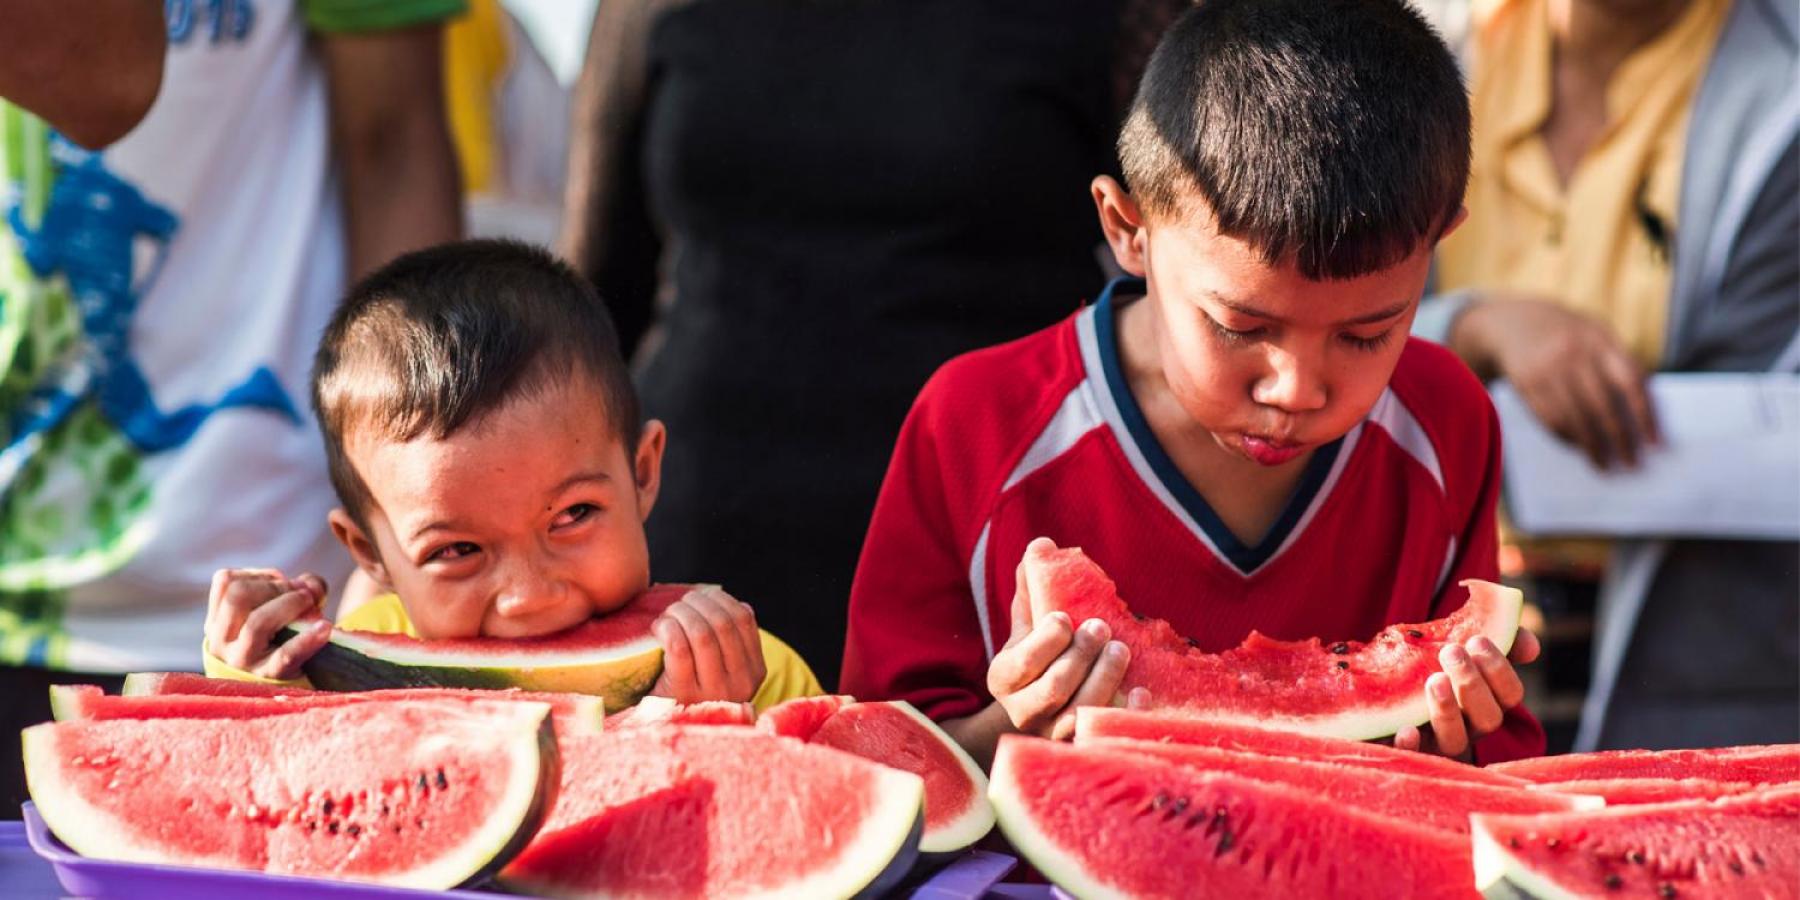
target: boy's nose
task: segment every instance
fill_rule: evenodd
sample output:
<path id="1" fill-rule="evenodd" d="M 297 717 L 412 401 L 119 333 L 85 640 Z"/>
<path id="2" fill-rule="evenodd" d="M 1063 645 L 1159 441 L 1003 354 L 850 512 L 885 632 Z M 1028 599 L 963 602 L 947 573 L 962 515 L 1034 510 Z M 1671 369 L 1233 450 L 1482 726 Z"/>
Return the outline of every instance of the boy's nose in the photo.
<path id="1" fill-rule="evenodd" d="M 537 577 L 512 580 L 496 597 L 494 607 L 496 612 L 503 617 L 512 618 L 525 617 L 554 607 L 560 602 L 563 589 L 559 582 L 553 579 Z"/>
<path id="2" fill-rule="evenodd" d="M 1310 412 L 1320 409 L 1327 403 L 1328 395 L 1319 365 L 1294 354 L 1275 349 L 1270 354 L 1268 371 L 1252 386 L 1252 397 L 1257 403 L 1292 413 Z"/>

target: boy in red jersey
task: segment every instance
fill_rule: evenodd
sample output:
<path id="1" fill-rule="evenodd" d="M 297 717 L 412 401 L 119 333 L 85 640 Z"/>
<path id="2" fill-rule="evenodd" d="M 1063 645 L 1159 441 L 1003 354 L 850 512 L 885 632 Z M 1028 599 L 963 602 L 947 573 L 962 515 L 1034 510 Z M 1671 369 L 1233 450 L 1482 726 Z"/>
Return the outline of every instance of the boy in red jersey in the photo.
<path id="1" fill-rule="evenodd" d="M 1469 112 L 1459 73 L 1442 41 L 1400 0 L 1208 0 L 1172 26 L 1151 61 L 1118 144 L 1128 188 L 1103 175 L 1091 187 L 1105 236 L 1127 277 L 1062 325 L 948 362 L 922 391 L 901 433 L 858 567 L 841 689 L 866 699 L 905 698 L 938 720 L 974 755 L 986 760 L 1003 732 L 1067 735 L 1076 706 L 1112 702 L 1129 658 L 1099 620 L 1075 624 L 1059 613 L 1033 621 L 1015 571 L 1027 542 L 1041 535 L 1084 550 L 1112 575 L 1136 613 L 1165 619 L 1208 652 L 1234 647 L 1252 628 L 1277 638 L 1365 639 L 1388 624 L 1442 617 L 1466 601 L 1462 578 L 1496 579 L 1500 435 L 1493 410 L 1478 380 L 1446 350 L 1407 337 L 1436 243 L 1460 222 L 1469 158 Z M 1522 631 L 1509 657 L 1483 638 L 1446 650 L 1426 688 L 1431 724 L 1396 735 L 1396 744 L 1484 763 L 1542 753 L 1542 728 L 1522 707 L 1523 689 L 1511 665 L 1537 656 L 1536 638 Z"/>

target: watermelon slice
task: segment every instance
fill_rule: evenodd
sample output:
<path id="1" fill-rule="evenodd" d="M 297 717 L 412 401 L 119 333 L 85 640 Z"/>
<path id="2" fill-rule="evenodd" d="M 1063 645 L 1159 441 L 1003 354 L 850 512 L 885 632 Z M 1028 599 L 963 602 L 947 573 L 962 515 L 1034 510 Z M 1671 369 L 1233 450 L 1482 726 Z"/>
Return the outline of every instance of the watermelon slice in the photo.
<path id="1" fill-rule="evenodd" d="M 560 798 L 542 832 L 500 876 L 508 888 L 553 897 L 841 897 L 882 892 L 905 874 L 916 857 L 924 790 L 920 778 L 846 754 L 741 728 L 661 726 L 580 738 L 569 741 Z"/>
<path id="2" fill-rule="evenodd" d="M 1349 807 L 1301 789 L 1222 773 L 1205 773 L 1131 752 L 1008 735 L 999 741 L 990 790 L 1001 828 L 1018 851 L 1057 885 L 1080 898 L 1302 897 L 1361 898 L 1438 898 L 1470 895 L 1468 840 L 1401 819 Z"/>
<path id="3" fill-rule="evenodd" d="M 146 696 L 170 694 L 260 697 L 307 695 L 319 693 L 310 689 L 220 678 L 213 678 L 200 674 L 184 672 L 149 672 L 127 674 L 121 692 L 122 696 Z"/>
<path id="4" fill-rule="evenodd" d="M 1077 710 L 1075 742 L 1082 745 L 1096 739 L 1124 738 L 1290 757 L 1376 769 L 1381 771 L 1517 788 L 1530 784 L 1525 780 L 1442 757 L 1375 744 L 1275 730 L 1178 714 L 1179 711 L 1145 711 L 1106 707 L 1086 707 Z"/>
<path id="5" fill-rule="evenodd" d="M 1605 751 L 1551 756 L 1512 761 L 1491 766 L 1491 770 L 1537 782 L 1545 783 L 1618 778 L 1697 778 L 1717 781 L 1774 784 L 1800 780 L 1800 744 L 1756 745 L 1703 749 Z"/>
<path id="6" fill-rule="evenodd" d="M 1430 720 L 1423 683 L 1440 669 L 1437 652 L 1446 645 L 1484 635 L 1504 652 L 1509 651 L 1518 629 L 1523 600 L 1521 592 L 1486 582 L 1464 581 L 1471 595 L 1465 605 L 1447 617 L 1425 623 L 1392 625 L 1366 642 L 1279 641 L 1253 631 L 1239 647 L 1216 654 L 1201 652 L 1161 619 L 1137 620 L 1120 598 L 1111 579 L 1078 548 L 1062 549 L 1041 537 L 1028 546 L 1022 563 L 1035 618 L 1060 609 L 1078 623 L 1094 617 L 1108 622 L 1114 638 L 1130 647 L 1132 654 L 1120 691 L 1146 687 L 1155 706 L 1176 707 L 1208 718 L 1358 740 L 1384 738 L 1409 725 L 1422 725 Z"/>
<path id="7" fill-rule="evenodd" d="M 45 723 L 23 731 L 24 764 L 30 792 L 44 821 L 71 849 L 97 859 L 241 869 L 440 889 L 482 878 L 515 855 L 537 829 L 555 793 L 557 764 L 547 705 L 523 702 L 432 701 L 349 705 L 246 720 L 122 720 Z"/>
<path id="8" fill-rule="evenodd" d="M 1489 896 L 1526 895 L 1539 898 L 1623 896 L 1676 898 L 1721 897 L 1793 898 L 1800 895 L 1800 787 L 1783 787 L 1717 800 L 1616 807 L 1597 811 L 1533 816 L 1475 815 L 1472 834 L 1476 886 Z"/>
<path id="9" fill-rule="evenodd" d="M 1381 771 L 1375 769 L 1210 748 L 1117 739 L 1089 739 L 1083 746 L 1142 754 L 1199 771 L 1228 773 L 1263 781 L 1286 784 L 1340 805 L 1392 816 L 1459 835 L 1467 835 L 1470 812 L 1528 813 L 1555 812 L 1599 808 L 1605 804 L 1600 797 L 1571 795 L 1551 790 L 1526 790 Z"/>
<path id="10" fill-rule="evenodd" d="M 925 821 L 919 849 L 926 854 L 945 854 L 963 850 L 985 837 L 995 824 L 992 808 L 987 799 L 987 778 L 965 751 L 929 719 L 905 701 L 858 702 L 844 695 L 792 699 L 769 710 L 758 723 L 763 730 L 851 753 L 869 760 L 919 775 L 925 784 Z"/>
<path id="11" fill-rule="evenodd" d="M 636 728 L 665 724 L 730 725 L 748 726 L 754 724 L 756 717 L 753 706 L 749 703 L 722 701 L 705 701 L 689 704 L 680 704 L 666 697 L 646 696 L 635 705 L 605 718 L 605 729 Z"/>
<path id="12" fill-rule="evenodd" d="M 572 694 L 439 688 L 428 688 L 339 693 L 306 691 L 265 696 L 182 694 L 108 696 L 96 685 L 55 685 L 50 687 L 51 705 L 56 720 L 158 719 L 163 718 L 242 719 L 363 703 L 433 700 L 461 703 L 486 703 L 494 701 L 527 701 L 547 704 L 551 709 L 558 734 L 595 733 L 603 728 L 604 706 L 601 698 Z"/>
<path id="13" fill-rule="evenodd" d="M 1543 789 L 1557 792 L 1603 797 L 1608 805 L 1623 805 L 1667 802 L 1696 799 L 1716 799 L 1756 790 L 1758 786 L 1750 783 L 1724 782 L 1705 779 L 1621 778 L 1547 783 L 1537 786 Z"/>
<path id="14" fill-rule="evenodd" d="M 334 629 L 328 644 L 302 666 L 309 681 L 321 690 L 344 691 L 407 687 L 520 688 L 529 690 L 588 694 L 604 697 L 608 710 L 621 710 L 638 702 L 661 672 L 662 650 L 649 628 L 658 616 L 692 587 L 688 585 L 657 585 L 616 612 L 552 635 L 526 639 L 470 638 L 424 641 L 404 635 Z M 290 626 L 282 633 L 293 636 L 295 626 Z"/>

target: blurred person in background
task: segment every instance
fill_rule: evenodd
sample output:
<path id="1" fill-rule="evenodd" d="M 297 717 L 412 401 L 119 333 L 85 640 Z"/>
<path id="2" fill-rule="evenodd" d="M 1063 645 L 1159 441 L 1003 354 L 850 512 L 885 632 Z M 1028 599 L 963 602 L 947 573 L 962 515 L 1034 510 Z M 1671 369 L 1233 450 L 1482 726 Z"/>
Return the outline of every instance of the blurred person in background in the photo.
<path id="1" fill-rule="evenodd" d="M 1755 372 L 1800 369 L 1800 183 L 1796 179 L 1800 107 L 1795 4 L 1782 0 L 1501 0 L 1476 15 L 1473 50 L 1474 159 L 1468 198 L 1470 219 L 1440 247 L 1436 273 L 1441 295 L 1424 306 L 1414 332 L 1445 342 L 1485 378 L 1507 378 L 1546 428 L 1583 450 L 1596 467 L 1633 466 L 1659 431 L 1646 386 L 1646 372 Z M 1591 687 L 1574 749 L 1696 746 L 1800 741 L 1800 546 L 1784 541 L 1627 541 L 1606 545 L 1519 539 L 1528 595 L 1571 613 L 1598 602 Z"/>
<path id="2" fill-rule="evenodd" d="M 1095 172 L 1119 173 L 1111 141 L 1145 60 L 1165 26 L 1186 4 L 1178 0 L 1056 1 L 1026 4 L 900 0 L 833 5 L 775 0 L 602 0 L 574 97 L 563 250 L 610 304 L 628 349 L 636 342 L 645 410 L 670 428 L 666 479 L 649 535 L 659 581 L 718 580 L 830 679 L 842 654 L 850 583 L 894 439 L 914 395 L 937 366 L 961 352 L 1035 332 L 1095 297 L 1105 282 L 1087 187 Z"/>
<path id="3" fill-rule="evenodd" d="M 305 398 L 313 349 L 348 277 L 374 268 L 401 251 L 454 238 L 461 230 L 456 165 L 443 113 L 440 22 L 462 9 L 462 0 L 168 0 L 157 5 L 168 42 L 161 89 L 143 122 L 102 152 L 68 138 L 95 143 L 48 109 L 50 124 L 13 106 L 0 113 L 0 495 L 0 735 L 49 717 L 47 684 L 77 681 L 117 685 L 117 672 L 197 668 L 198 634 L 213 571 L 268 559 L 290 574 L 311 570 L 341 581 L 352 566 L 323 525 L 333 497 Z M 98 41 L 32 75 L 44 84 L 83 85 L 97 59 L 115 60 Z M 17 816 L 24 789 L 17 740 L 0 742 L 0 815 Z M 84 16 L 59 3 L 55 16 L 91 27 L 114 8 Z M 125 72 L 98 81 L 116 90 Z"/>

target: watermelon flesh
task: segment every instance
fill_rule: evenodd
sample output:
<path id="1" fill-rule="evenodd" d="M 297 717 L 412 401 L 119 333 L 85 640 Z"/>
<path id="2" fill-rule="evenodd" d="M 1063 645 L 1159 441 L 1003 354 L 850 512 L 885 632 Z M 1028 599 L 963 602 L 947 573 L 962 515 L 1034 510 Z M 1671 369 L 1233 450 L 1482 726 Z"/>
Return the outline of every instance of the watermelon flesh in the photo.
<path id="1" fill-rule="evenodd" d="M 1237 647 L 1217 654 L 1202 652 L 1161 619 L 1138 620 L 1121 599 L 1112 580 L 1078 548 L 1061 549 L 1041 537 L 1028 545 L 1022 564 L 1035 618 L 1060 610 L 1078 624 L 1093 617 L 1106 621 L 1114 637 L 1132 650 L 1120 693 L 1139 687 L 1149 689 L 1152 706 L 1177 708 L 1208 718 L 1358 740 L 1383 738 L 1430 720 L 1423 684 L 1440 669 L 1438 653 L 1445 646 L 1483 635 L 1507 653 L 1517 633 L 1523 598 L 1517 590 L 1481 581 L 1464 581 L 1470 599 L 1453 614 L 1430 622 L 1389 626 L 1367 642 L 1280 641 L 1253 632 Z"/>
<path id="2" fill-rule="evenodd" d="M 637 728 L 665 724 L 726 725 L 749 726 L 755 723 L 756 715 L 751 703 L 723 701 L 704 701 L 682 705 L 669 698 L 647 696 L 631 707 L 607 717 L 604 722 L 606 730 Z"/>
<path id="3" fill-rule="evenodd" d="M 1620 778 L 1616 779 L 1597 779 L 1547 783 L 1540 785 L 1543 789 L 1570 794 L 1577 794 L 1601 797 L 1610 805 L 1657 803 L 1696 799 L 1716 799 L 1755 790 L 1758 786 L 1750 783 L 1724 782 L 1705 779 Z"/>
<path id="4" fill-rule="evenodd" d="M 919 849 L 927 854 L 944 854 L 963 850 L 986 836 L 995 823 L 987 795 L 987 778 L 966 752 L 934 723 L 905 701 L 859 702 L 843 696 L 797 698 L 772 707 L 758 722 L 759 729 L 840 750 L 922 777 L 925 785 L 925 821 Z"/>
<path id="5" fill-rule="evenodd" d="M 526 701 L 549 705 L 557 734 L 599 732 L 604 719 L 602 699 L 583 695 L 535 692 L 432 688 L 337 693 L 314 691 L 291 691 L 265 696 L 218 694 L 169 694 L 108 697 L 97 685 L 55 685 L 50 688 L 52 709 L 57 720 L 159 719 L 164 718 L 241 719 L 374 702 L 439 701 L 458 703 L 488 703 L 496 701 Z"/>
<path id="6" fill-rule="evenodd" d="M 479 878 L 510 860 L 534 833 L 555 793 L 558 766 L 546 704 L 430 701 L 348 705 L 245 720 L 131 719 L 45 723 L 23 731 L 26 777 L 39 813 L 60 839 L 84 856 L 109 860 L 240 869 L 443 890 Z"/>
<path id="7" fill-rule="evenodd" d="M 583 737 L 569 742 L 560 797 L 541 833 L 500 876 L 509 889 L 552 897 L 846 897 L 862 892 L 877 894 L 902 877 L 916 857 L 924 790 L 920 778 L 845 754 L 743 728 L 661 726 Z"/>
<path id="8" fill-rule="evenodd" d="M 411 687 L 510 688 L 603 696 L 608 710 L 625 710 L 646 694 L 661 671 L 662 649 L 649 628 L 659 615 L 691 589 L 692 585 L 656 585 L 617 611 L 554 634 L 525 639 L 473 638 L 422 640 L 403 635 L 334 629 L 328 643 L 301 667 L 313 686 L 323 690 L 342 691 Z M 304 621 L 288 626 L 282 633 L 291 637 Z"/>
<path id="9" fill-rule="evenodd" d="M 1708 779 L 1713 781 L 1775 784 L 1800 780 L 1800 744 L 1756 745 L 1703 749 L 1605 751 L 1551 756 L 1512 761 L 1491 766 L 1490 770 L 1541 783 L 1620 778 Z"/>
<path id="10" fill-rule="evenodd" d="M 1016 849 L 1057 885 L 1080 898 L 1303 897 L 1360 898 L 1434 898 L 1471 896 L 1467 839 L 1401 819 L 1348 807 L 1292 786 L 1194 769 L 1131 752 L 1008 735 L 999 742 L 990 790 L 1001 828 Z"/>
<path id="11" fill-rule="evenodd" d="M 1288 757 L 1375 769 L 1379 771 L 1516 788 L 1530 784 L 1522 779 L 1442 757 L 1376 744 L 1284 731 L 1182 715 L 1177 711 L 1147 711 L 1108 707 L 1086 707 L 1077 710 L 1075 740 L 1078 745 L 1098 739 L 1118 738 L 1215 748 L 1257 754 Z"/>
<path id="12" fill-rule="evenodd" d="M 127 674 L 121 692 L 122 696 L 149 696 L 171 694 L 258 697 L 312 695 L 319 693 L 311 689 L 221 678 L 212 678 L 201 674 L 184 672 L 148 672 Z"/>
<path id="13" fill-rule="evenodd" d="M 1339 805 L 1387 815 L 1459 835 L 1467 835 L 1470 812 L 1538 813 L 1598 808 L 1605 804 L 1599 797 L 1579 797 L 1549 790 L 1525 790 L 1380 771 L 1366 768 L 1209 748 L 1114 739 L 1095 739 L 1084 742 L 1083 746 L 1137 753 L 1199 771 L 1227 773 L 1263 781 L 1286 784 Z"/>
<path id="14" fill-rule="evenodd" d="M 1475 882 L 1489 896 L 1527 895 L 1543 898 L 1622 896 L 1695 898 L 1714 897 L 1792 898 L 1800 895 L 1800 787 L 1783 787 L 1712 801 L 1702 800 L 1610 808 L 1597 811 L 1534 816 L 1476 815 L 1473 820 Z"/>

